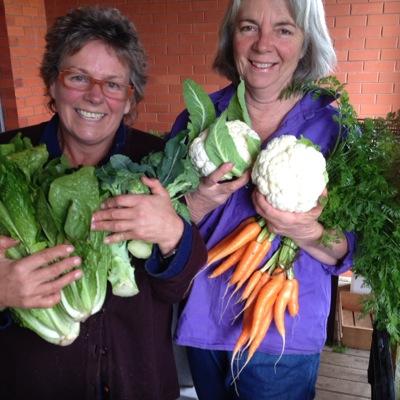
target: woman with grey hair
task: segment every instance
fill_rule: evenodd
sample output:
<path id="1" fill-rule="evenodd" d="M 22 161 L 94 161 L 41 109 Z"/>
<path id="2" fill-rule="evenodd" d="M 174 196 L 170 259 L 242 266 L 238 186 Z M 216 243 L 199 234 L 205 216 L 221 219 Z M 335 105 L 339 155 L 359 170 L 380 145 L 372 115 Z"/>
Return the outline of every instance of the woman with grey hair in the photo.
<path id="1" fill-rule="evenodd" d="M 306 400 L 314 398 L 320 355 L 326 336 L 326 323 L 330 307 L 331 276 L 339 274 L 351 267 L 354 242 L 353 234 L 338 235 L 338 240 L 330 247 L 323 245 L 324 227 L 317 221 L 322 209 L 321 204 L 305 213 L 286 212 L 273 208 L 249 181 L 249 173 L 234 181 L 222 182 L 222 177 L 234 166 L 227 162 L 202 181 L 197 191 L 185 196 L 193 219 L 198 225 L 208 248 L 212 247 L 249 216 L 260 215 L 266 220 L 269 230 L 277 235 L 270 251 L 260 265 L 264 265 L 278 247 L 282 236 L 290 237 L 300 249 L 294 264 L 295 275 L 299 282 L 300 311 L 296 318 L 285 317 L 286 341 L 283 356 L 277 361 L 282 350 L 282 339 L 273 324 L 253 357 L 245 367 L 246 353 L 232 360 L 232 353 L 242 328 L 240 293 L 232 294 L 233 287 L 227 287 L 230 271 L 213 280 L 208 278 L 208 270 L 204 270 L 196 276 L 189 295 L 182 308 L 176 332 L 176 342 L 187 347 L 190 366 L 199 400 L 229 400 L 234 399 L 259 400 Z M 281 92 L 296 80 L 321 78 L 334 70 L 336 59 L 325 21 L 322 0 L 231 0 L 221 27 L 217 56 L 214 62 L 214 68 L 233 83 L 210 96 L 218 115 L 225 110 L 235 92 L 240 79 L 244 80 L 246 104 L 253 128 L 261 137 L 264 148 L 271 139 L 286 135 L 304 136 L 317 144 L 325 155 L 329 154 L 337 139 L 339 127 L 334 118 L 338 111 L 330 104 L 336 99 L 322 94 L 317 98 L 311 93 L 302 94 L 296 93 L 289 97 L 280 97 Z M 189 113 L 183 112 L 177 119 L 172 129 L 172 135 L 186 127 Z"/>
<path id="2" fill-rule="evenodd" d="M 62 288 L 81 277 L 80 258 L 72 255 L 73 246 L 59 245 L 15 261 L 5 257 L 6 250 L 16 245 L 16 241 L 0 235 L 0 311 L 0 333 L 0 398 L 12 400 L 40 399 L 45 400 L 81 399 L 94 400 L 106 399 L 125 400 L 175 400 L 179 395 L 170 332 L 172 305 L 181 299 L 192 278 L 204 262 L 206 254 L 203 241 L 195 228 L 176 214 L 168 194 L 157 179 L 142 178 L 143 183 L 151 190 L 149 195 L 124 195 L 107 199 L 93 216 L 91 230 L 108 231 L 107 243 L 138 239 L 154 243 L 153 252 L 147 261 L 134 259 L 136 282 L 140 292 L 131 298 L 112 295 L 109 287 L 103 309 L 82 323 L 79 336 L 73 343 L 63 347 L 50 344 L 32 332 L 12 322 L 6 308 L 48 308 L 60 302 Z M 138 162 L 150 152 L 164 149 L 161 139 L 126 125 L 123 120 L 128 116 L 133 119 L 138 102 L 142 99 L 146 76 L 145 55 L 134 25 L 115 8 L 85 7 L 75 9 L 57 19 L 46 35 L 46 45 L 41 72 L 50 99 L 49 106 L 55 113 L 49 122 L 1 134 L 0 143 L 8 142 L 18 132 L 32 140 L 32 144 L 45 143 L 51 158 L 65 156 L 73 167 L 84 165 L 103 165 L 115 153 L 123 154 Z"/>

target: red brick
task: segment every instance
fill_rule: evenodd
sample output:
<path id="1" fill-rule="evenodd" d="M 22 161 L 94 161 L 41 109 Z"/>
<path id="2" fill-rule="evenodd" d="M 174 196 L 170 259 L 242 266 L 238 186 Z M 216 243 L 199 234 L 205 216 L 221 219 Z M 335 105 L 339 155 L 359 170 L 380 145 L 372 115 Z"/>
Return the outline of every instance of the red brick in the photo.
<path id="1" fill-rule="evenodd" d="M 181 44 L 182 45 L 191 45 L 194 43 L 201 43 L 205 42 L 205 34 L 203 33 L 193 33 L 189 34 L 179 34 L 178 37 L 177 43 Z"/>
<path id="2" fill-rule="evenodd" d="M 360 107 L 359 117 L 382 117 L 386 116 L 387 113 L 391 111 L 391 106 L 389 105 L 366 104 L 365 104 L 361 104 Z"/>
<path id="3" fill-rule="evenodd" d="M 217 44 L 214 42 L 209 42 L 207 43 L 203 43 L 193 44 L 192 49 L 193 47 L 193 54 L 201 55 L 202 54 L 207 55 L 211 53 L 211 54 L 215 54 L 217 50 Z"/>
<path id="4" fill-rule="evenodd" d="M 350 50 L 348 59 L 351 61 L 362 60 L 379 60 L 380 56 L 380 51 L 379 49 L 377 50 Z"/>
<path id="5" fill-rule="evenodd" d="M 343 72 L 345 71 L 348 72 L 362 72 L 363 70 L 363 62 L 361 61 L 354 61 L 352 62 L 342 62 L 338 64 L 339 70 Z"/>
<path id="6" fill-rule="evenodd" d="M 400 71 L 396 71 L 398 72 L 379 72 L 379 82 L 400 82 Z"/>
<path id="7" fill-rule="evenodd" d="M 360 26 L 352 27 L 351 25 L 350 30 L 350 37 L 363 37 L 367 38 L 371 37 L 373 38 L 377 38 L 381 37 L 382 33 L 382 27 L 380 26 Z"/>
<path id="8" fill-rule="evenodd" d="M 340 16 L 336 18 L 336 26 L 339 27 L 366 26 L 367 24 L 367 17 L 365 16 Z"/>
<path id="9" fill-rule="evenodd" d="M 186 24 L 180 23 L 182 24 L 168 24 L 167 27 L 167 32 L 172 33 L 170 32 L 179 33 L 187 33 L 189 34 L 194 33 L 198 33 L 198 31 L 195 31 L 192 24 Z"/>
<path id="10" fill-rule="evenodd" d="M 341 16 L 345 15 L 346 16 L 350 14 L 350 4 L 340 4 L 342 5 L 336 4 L 326 4 L 325 7 L 325 11 L 327 16 L 335 16 L 333 17 Z"/>
<path id="11" fill-rule="evenodd" d="M 190 65 L 177 64 L 175 65 L 170 65 L 168 68 L 169 73 L 174 74 L 186 75 L 190 75 L 193 74 L 194 66 Z"/>
<path id="12" fill-rule="evenodd" d="M 191 12 L 179 12 L 178 15 L 178 24 L 183 23 L 201 23 L 205 22 L 205 18 L 204 13 L 203 11 L 195 11 Z"/>
<path id="13" fill-rule="evenodd" d="M 353 104 L 374 104 L 376 101 L 376 95 L 374 94 L 358 94 L 352 93 L 354 94 L 349 94 L 350 103 Z"/>
<path id="14" fill-rule="evenodd" d="M 400 12 L 400 2 L 395 0 L 396 1 L 386 1 L 384 5 L 384 13 L 387 14 L 391 13 L 395 13 L 399 14 Z"/>
<path id="15" fill-rule="evenodd" d="M 384 60 L 399 60 L 400 58 L 400 49 L 382 49 L 381 59 Z"/>
<path id="16" fill-rule="evenodd" d="M 170 108 L 168 104 L 146 104 L 145 107 L 146 112 L 153 113 L 164 113 L 169 112 L 169 108 Z"/>
<path id="17" fill-rule="evenodd" d="M 197 24 L 193 24 L 193 32 L 197 33 L 200 32 L 217 32 L 219 28 L 216 24 L 212 23 L 205 23 L 199 24 L 201 23 L 195 23 Z"/>
<path id="18" fill-rule="evenodd" d="M 379 14 L 383 13 L 383 7 L 384 3 L 382 2 L 373 2 L 375 3 L 361 4 L 352 4 L 351 9 L 351 14 L 354 15 L 362 15 L 375 14 Z"/>
<path id="19" fill-rule="evenodd" d="M 349 94 L 352 93 L 361 93 L 361 84 L 359 83 L 356 83 L 352 84 L 346 84 L 345 89 Z"/>
<path id="20" fill-rule="evenodd" d="M 180 57 L 179 55 L 179 60 L 182 64 L 191 65 L 205 64 L 205 56 L 201 55 L 181 55 Z"/>
<path id="21" fill-rule="evenodd" d="M 344 38 L 348 38 L 349 36 L 350 28 L 348 27 L 334 27 L 329 29 L 331 35 L 333 39 Z"/>
<path id="22" fill-rule="evenodd" d="M 33 7 L 23 6 L 22 9 L 22 14 L 25 16 L 38 16 L 38 9 L 37 7 Z"/>
<path id="23" fill-rule="evenodd" d="M 369 71 L 388 72 L 394 72 L 395 70 L 396 62 L 392 61 L 366 61 L 364 64 L 364 71 Z"/>
<path id="24" fill-rule="evenodd" d="M 24 36 L 25 34 L 24 28 L 20 26 L 8 26 L 7 31 L 9 36 Z"/>
<path id="25" fill-rule="evenodd" d="M 348 76 L 348 82 L 350 83 L 354 83 L 359 82 L 357 83 L 372 82 L 378 82 L 378 72 L 362 72 L 360 73 L 349 73 Z"/>
<path id="26" fill-rule="evenodd" d="M 334 45 L 336 49 L 341 50 L 359 49 L 363 49 L 365 46 L 365 40 L 362 36 L 358 38 L 354 38 L 336 39 L 334 41 Z"/>
<path id="27" fill-rule="evenodd" d="M 391 49 L 396 47 L 398 39 L 397 37 L 384 37 L 380 38 L 367 38 L 365 48 L 370 49 Z"/>
<path id="28" fill-rule="evenodd" d="M 384 15 L 368 15 L 368 20 L 367 25 L 370 26 L 378 25 L 379 26 L 383 26 L 398 25 L 399 23 L 399 15 L 386 14 Z"/>
<path id="29" fill-rule="evenodd" d="M 336 54 L 337 58 L 338 62 L 347 61 L 349 60 L 349 52 L 350 51 L 346 50 L 335 49 Z"/>
<path id="30" fill-rule="evenodd" d="M 392 93 L 394 94 L 377 94 L 377 99 L 376 103 L 380 105 L 389 105 L 392 107 L 392 111 L 399 110 L 400 110 L 400 97 L 398 94 Z"/>
<path id="31" fill-rule="evenodd" d="M 398 36 L 399 34 L 399 26 L 394 25 L 392 26 L 383 26 L 382 29 L 382 36 Z"/>
<path id="32" fill-rule="evenodd" d="M 393 93 L 393 83 L 362 83 L 361 85 L 362 93 L 372 93 L 376 94 L 379 93 Z"/>
<path id="33" fill-rule="evenodd" d="M 167 46 L 167 54 L 172 55 L 176 55 L 189 54 L 189 55 L 193 54 L 192 44 L 181 45 L 179 44 L 173 45 L 171 44 Z"/>

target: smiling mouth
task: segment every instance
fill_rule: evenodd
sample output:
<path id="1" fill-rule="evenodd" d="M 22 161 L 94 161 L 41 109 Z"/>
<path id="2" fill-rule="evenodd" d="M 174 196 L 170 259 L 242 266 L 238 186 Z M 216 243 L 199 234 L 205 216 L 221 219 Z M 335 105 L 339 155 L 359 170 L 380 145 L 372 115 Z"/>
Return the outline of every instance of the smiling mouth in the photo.
<path id="1" fill-rule="evenodd" d="M 259 69 L 268 69 L 274 66 L 277 63 L 264 63 L 253 61 L 250 60 L 251 65 Z"/>
<path id="2" fill-rule="evenodd" d="M 79 115 L 81 117 L 86 120 L 91 121 L 98 121 L 102 119 L 106 114 L 105 113 L 95 112 L 91 112 L 80 109 L 75 109 L 75 110 Z"/>

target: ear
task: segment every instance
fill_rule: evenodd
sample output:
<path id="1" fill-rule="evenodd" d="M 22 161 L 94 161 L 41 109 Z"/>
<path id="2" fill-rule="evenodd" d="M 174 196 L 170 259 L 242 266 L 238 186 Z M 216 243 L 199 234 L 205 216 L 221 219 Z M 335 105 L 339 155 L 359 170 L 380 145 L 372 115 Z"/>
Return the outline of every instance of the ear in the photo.
<path id="1" fill-rule="evenodd" d="M 134 92 L 135 88 L 133 86 L 132 89 L 127 100 L 126 99 L 126 104 L 124 110 L 124 114 L 128 114 L 132 107 L 134 102 Z"/>
<path id="2" fill-rule="evenodd" d="M 124 114 L 128 114 L 131 108 L 133 102 L 130 97 L 129 99 L 126 100 L 126 102 L 124 110 Z"/>
<path id="3" fill-rule="evenodd" d="M 49 89 L 49 93 L 52 98 L 55 99 L 55 82 L 54 82 L 50 85 Z"/>

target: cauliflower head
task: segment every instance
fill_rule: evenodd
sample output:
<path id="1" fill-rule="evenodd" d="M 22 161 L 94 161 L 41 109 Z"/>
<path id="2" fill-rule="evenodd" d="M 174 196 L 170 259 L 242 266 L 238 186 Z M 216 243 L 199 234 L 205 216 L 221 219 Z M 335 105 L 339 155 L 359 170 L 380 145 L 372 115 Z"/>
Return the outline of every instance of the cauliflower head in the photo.
<path id="1" fill-rule="evenodd" d="M 326 170 L 326 161 L 322 153 L 316 149 L 310 140 L 302 138 L 298 139 L 292 135 L 285 135 L 274 139 L 269 143 L 265 149 L 260 152 L 254 164 L 252 171 L 252 180 L 259 190 L 274 207 L 284 211 L 297 212 L 306 212 L 316 206 L 319 198 L 328 181 L 328 176 Z"/>
<path id="2" fill-rule="evenodd" d="M 225 175 L 223 179 L 228 179 L 241 176 L 247 168 L 251 166 L 255 159 L 259 151 L 260 145 L 260 139 L 257 133 L 253 130 L 245 123 L 239 120 L 230 121 L 226 121 L 217 120 L 213 125 L 199 134 L 192 142 L 189 149 L 189 157 L 201 176 L 208 176 L 220 166 L 223 162 L 230 162 L 234 163 L 234 167 L 231 172 Z"/>

